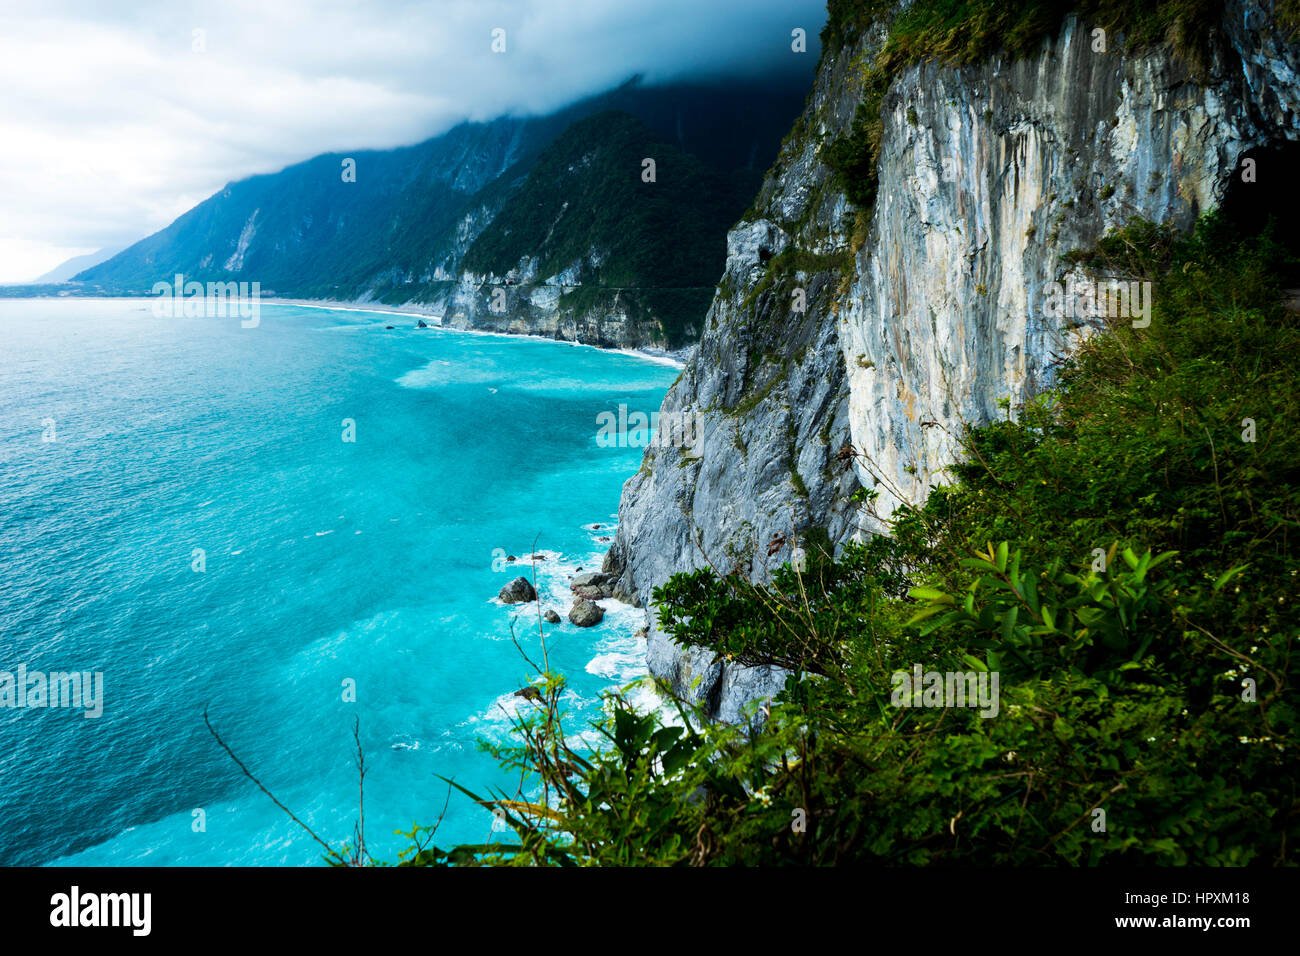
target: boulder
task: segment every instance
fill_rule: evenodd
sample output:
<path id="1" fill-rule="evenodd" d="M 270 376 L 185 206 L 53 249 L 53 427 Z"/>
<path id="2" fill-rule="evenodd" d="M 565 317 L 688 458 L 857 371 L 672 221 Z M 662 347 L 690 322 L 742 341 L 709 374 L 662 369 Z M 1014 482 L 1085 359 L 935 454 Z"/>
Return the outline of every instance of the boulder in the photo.
<path id="1" fill-rule="evenodd" d="M 428 328 L 428 326 L 423 319 L 419 319 L 416 327 L 419 329 L 424 329 Z"/>
<path id="2" fill-rule="evenodd" d="M 537 596 L 534 588 L 527 578 L 521 576 L 514 579 L 500 590 L 498 597 L 505 604 L 526 603 L 535 600 Z"/>
<path id="3" fill-rule="evenodd" d="M 513 696 L 520 697 L 529 700 L 541 701 L 542 697 L 541 693 L 534 687 L 529 686 L 520 689 L 514 692 Z"/>
<path id="4" fill-rule="evenodd" d="M 592 586 L 600 586 L 606 584 L 610 576 L 600 572 L 585 572 L 587 573 L 577 574 L 569 580 L 571 589 L 576 591 L 577 587 Z"/>
<path id="5" fill-rule="evenodd" d="M 586 599 L 579 599 L 574 605 L 568 614 L 570 622 L 579 627 L 591 627 L 603 621 L 604 611 L 598 604 Z"/>
<path id="6" fill-rule="evenodd" d="M 544 620 L 552 624 L 556 624 L 561 623 L 561 616 L 553 609 L 547 609 L 543 616 Z"/>

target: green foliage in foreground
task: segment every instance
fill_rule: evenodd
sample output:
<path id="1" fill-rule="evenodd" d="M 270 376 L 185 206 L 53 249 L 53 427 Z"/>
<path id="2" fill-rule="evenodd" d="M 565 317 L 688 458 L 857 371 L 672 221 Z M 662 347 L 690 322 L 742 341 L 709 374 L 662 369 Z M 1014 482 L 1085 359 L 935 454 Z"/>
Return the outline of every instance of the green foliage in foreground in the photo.
<path id="1" fill-rule="evenodd" d="M 743 726 L 708 725 L 682 713 L 680 726 L 667 726 L 612 696 L 603 749 L 569 746 L 557 706 L 563 681 L 544 666 L 534 710 L 501 758 L 528 780 L 520 795 L 480 801 L 502 813 L 517 837 L 506 844 L 434 850 L 430 833 L 416 834 L 406 863 L 550 865 L 633 864 L 1290 864 L 1300 843 L 1296 707 L 1300 509 L 1300 329 L 1273 282 L 1279 252 L 1264 239 L 1239 244 L 1209 217 L 1188 240 L 1142 224 L 1110 239 L 1090 259 L 1110 270 L 1156 281 L 1152 323 L 1143 330 L 1120 324 L 1091 339 L 1063 371 L 1059 386 L 1011 419 L 968 432 L 966 461 L 920 506 L 895 513 L 891 532 L 833 558 L 812 539 L 804 571 L 784 567 L 765 588 L 708 571 L 676 576 L 655 595 L 664 625 L 682 642 L 749 664 L 778 664 L 794 672 L 766 719 Z M 924 671 L 998 673 L 997 715 L 985 719 L 975 707 L 895 707 L 892 677 L 919 664 Z"/>

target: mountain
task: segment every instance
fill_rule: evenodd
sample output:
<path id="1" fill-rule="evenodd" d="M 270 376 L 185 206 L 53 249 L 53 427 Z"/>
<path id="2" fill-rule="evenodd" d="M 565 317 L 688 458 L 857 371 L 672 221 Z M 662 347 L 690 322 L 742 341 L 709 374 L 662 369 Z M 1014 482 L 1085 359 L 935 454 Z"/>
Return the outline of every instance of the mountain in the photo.
<path id="1" fill-rule="evenodd" d="M 460 265 L 466 274 L 479 274 L 472 284 L 481 285 L 501 276 L 531 289 L 538 277 L 559 278 L 565 291 L 556 304 L 608 316 L 639 305 L 638 317 L 656 316 L 671 345 L 695 338 L 725 263 L 725 232 L 746 209 L 762 178 L 756 170 L 720 172 L 689 153 L 655 137 L 644 123 L 625 112 L 607 111 L 575 123 L 543 151 L 501 211 L 470 245 Z M 530 298 L 512 289 L 505 310 L 515 317 L 532 307 Z M 643 161 L 654 160 L 654 178 L 648 182 L 642 177 Z"/>
<path id="2" fill-rule="evenodd" d="M 1283 213 L 1280 233 L 1296 244 L 1297 195 L 1287 179 L 1300 144 L 1300 48 L 1271 4 L 1141 4 L 1117 23 L 1106 4 L 967 3 L 952 19 L 919 5 L 833 0 L 815 87 L 746 217 L 728 234 L 726 267 L 694 355 L 663 403 L 661 415 L 693 421 L 698 442 L 648 448 L 641 470 L 624 485 L 617 534 L 603 570 L 618 577 L 616 594 L 647 607 L 649 669 L 682 696 L 733 722 L 749 700 L 777 694 L 786 679 L 781 670 L 728 661 L 703 648 L 683 648 L 660 626 L 651 596 L 676 573 L 712 566 L 762 582 L 791 559 L 796 542 L 824 533 L 837 548 L 879 532 L 901 503 L 921 503 L 959 457 L 965 429 L 1016 415 L 1056 381 L 1061 362 L 1098 323 L 1052 317 L 1047 291 L 1056 283 L 1098 280 L 1072 258 L 1135 219 L 1186 231 L 1209 209 L 1256 229 L 1268 211 Z"/>
<path id="3" fill-rule="evenodd" d="M 492 753 L 556 800 L 517 807 L 510 846 L 410 847 L 428 865 L 798 866 L 955 867 L 1287 867 L 1300 837 L 1295 595 L 1300 566 L 1300 272 L 1300 187 L 1300 2 L 1282 0 L 831 0 L 815 88 L 750 209 L 728 235 L 726 265 L 697 347 L 659 409 L 659 432 L 623 489 L 614 541 L 600 571 L 573 582 L 645 607 L 647 669 L 676 699 L 672 720 L 622 695 L 610 695 L 604 741 L 574 758 L 564 750 L 563 682 L 539 678 L 537 718 Z"/>
<path id="4" fill-rule="evenodd" d="M 639 184 L 643 160 L 652 150 L 662 152 L 657 191 L 642 190 L 646 202 L 632 216 L 639 239 L 648 241 L 662 228 L 664 246 L 715 251 L 688 263 L 691 280 L 711 287 L 722 270 L 725 231 L 746 206 L 806 94 L 807 79 L 791 75 L 746 82 L 684 83 L 649 88 L 637 80 L 549 115 L 460 124 L 442 135 L 407 148 L 322 155 L 277 172 L 232 183 L 161 230 L 75 278 L 102 291 L 143 292 L 178 273 L 199 281 L 259 281 L 264 293 L 307 298 L 425 304 L 447 312 L 449 324 L 563 335 L 562 320 L 571 321 L 570 335 L 607 344 L 679 343 L 702 318 L 709 299 L 707 290 L 683 303 L 676 276 L 655 270 L 679 265 L 670 253 L 643 262 L 624 240 L 612 211 L 596 222 L 568 215 L 546 242 L 545 269 L 508 284 L 499 274 L 519 265 L 502 257 L 535 255 L 497 229 L 474 251 L 473 262 L 485 272 L 465 279 L 462 259 L 503 212 L 515 226 L 540 223 L 541 209 L 520 207 L 548 190 L 543 178 L 529 174 L 542 156 L 553 172 L 564 156 L 594 150 L 593 163 L 565 173 L 564 185 L 589 212 L 602 200 L 628 200 L 611 181 L 622 161 L 628 184 Z M 527 298 L 536 285 L 541 293 L 535 316 L 492 310 L 494 288 Z M 651 292 L 620 293 L 611 334 L 605 334 L 608 301 L 585 283 L 634 282 Z M 601 259 L 616 245 L 613 264 L 576 277 L 559 275 L 572 263 L 557 261 L 564 255 Z M 347 160 L 355 162 L 355 181 L 347 181 Z M 636 323 L 619 321 L 630 310 L 640 318 Z M 554 152 L 546 150 L 562 133 L 567 135 Z"/>
<path id="5" fill-rule="evenodd" d="M 79 273 L 108 260 L 122 251 L 125 247 L 118 245 L 110 247 L 105 247 L 95 252 L 73 257 L 67 260 L 52 270 L 33 280 L 31 284 L 59 283 L 66 282 L 72 279 Z"/>

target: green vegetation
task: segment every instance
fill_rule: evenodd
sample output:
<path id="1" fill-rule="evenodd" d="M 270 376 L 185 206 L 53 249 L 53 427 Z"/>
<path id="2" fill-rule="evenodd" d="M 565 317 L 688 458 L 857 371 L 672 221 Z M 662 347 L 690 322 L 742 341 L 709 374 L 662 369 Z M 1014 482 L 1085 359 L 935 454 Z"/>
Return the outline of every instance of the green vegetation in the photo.
<path id="1" fill-rule="evenodd" d="M 830 0 L 828 21 L 821 34 L 823 46 L 833 53 L 857 39 L 868 25 L 882 17 L 894 17 L 880 66 L 892 69 L 927 58 L 952 63 L 968 63 L 1001 53 L 1018 59 L 1035 53 L 1045 38 L 1057 31 L 1067 14 L 1076 13 L 1089 25 L 1124 34 L 1131 49 L 1168 41 L 1176 53 L 1195 64 L 1203 64 L 1209 37 L 1222 18 L 1224 0 L 935 0 L 913 4 L 900 13 L 895 0 Z M 1290 27 L 1300 20 L 1300 4 L 1286 0 L 1278 5 L 1281 20 Z"/>
<path id="2" fill-rule="evenodd" d="M 516 745 L 497 754 L 526 780 L 522 794 L 475 797 L 504 816 L 515 837 L 501 844 L 435 849 L 430 831 L 414 831 L 406 863 L 550 865 L 593 864 L 1293 864 L 1300 839 L 1297 745 L 1297 584 L 1300 573 L 1300 322 L 1284 308 L 1275 278 L 1285 256 L 1267 237 L 1240 241 L 1209 216 L 1189 238 L 1139 222 L 1079 260 L 1156 283 L 1152 323 L 1140 330 L 1123 321 L 1087 342 L 1063 369 L 1058 385 L 1012 417 L 965 433 L 966 457 L 920 507 L 904 507 L 891 518 L 891 532 L 833 558 L 824 535 L 809 535 L 805 571 L 785 567 L 764 587 L 721 569 L 678 575 L 655 593 L 662 625 L 681 642 L 741 663 L 781 665 L 792 675 L 767 717 L 744 726 L 706 725 L 682 708 L 678 727 L 636 713 L 621 694 L 611 695 L 604 747 L 592 751 L 567 739 L 559 707 L 564 680 L 542 663 L 534 714 L 521 720 Z M 1000 674 L 997 716 L 958 706 L 897 707 L 891 697 L 894 673 L 925 669 Z"/>
<path id="3" fill-rule="evenodd" d="M 883 128 L 880 117 L 880 107 L 888 87 L 888 78 L 883 72 L 876 70 L 869 73 L 864 100 L 857 107 L 849 131 L 829 145 L 823 153 L 824 160 L 835 175 L 838 184 L 850 201 L 863 208 L 873 206 L 877 185 L 877 165 Z"/>
<path id="4" fill-rule="evenodd" d="M 834 271 L 842 274 L 853 267 L 852 256 L 847 251 L 836 254 L 816 254 L 793 246 L 789 246 L 781 252 L 771 257 L 766 264 L 766 269 L 761 279 L 751 287 L 742 300 L 738 310 L 742 314 L 750 312 L 759 298 L 774 290 L 779 293 L 778 299 L 787 309 L 791 305 L 793 292 L 799 281 L 798 274 L 803 273 L 806 279 L 817 273 Z"/>
<path id="5" fill-rule="evenodd" d="M 697 338 L 712 299 L 713 290 L 707 287 L 677 288 L 642 287 L 633 291 L 588 283 L 567 289 L 560 295 L 559 306 L 561 313 L 576 317 L 621 311 L 626 313 L 633 324 L 646 329 L 653 341 L 673 347 Z M 674 330 L 671 335 L 666 330 Z"/>
<path id="6" fill-rule="evenodd" d="M 619 301 L 658 322 L 668 343 L 676 347 L 698 333 L 725 263 L 725 234 L 757 189 L 756 175 L 722 174 L 677 147 L 658 141 L 641 121 L 627 113 L 609 111 L 575 122 L 540 154 L 515 196 L 467 250 L 462 267 L 472 272 L 502 275 L 519 266 L 521 258 L 538 257 L 540 275 L 548 276 L 579 264 L 585 296 L 600 296 L 600 289 L 625 292 Z M 643 161 L 654 159 L 654 182 L 643 181 Z M 570 293 L 563 305 L 576 308 L 580 301 Z M 597 265 L 587 260 L 593 250 L 603 254 Z"/>

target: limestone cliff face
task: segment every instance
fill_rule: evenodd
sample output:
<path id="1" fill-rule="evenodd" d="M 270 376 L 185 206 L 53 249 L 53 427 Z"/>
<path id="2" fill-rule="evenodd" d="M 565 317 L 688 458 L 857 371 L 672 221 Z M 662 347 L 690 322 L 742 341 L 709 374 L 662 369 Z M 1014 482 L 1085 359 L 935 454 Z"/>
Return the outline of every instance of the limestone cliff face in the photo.
<path id="1" fill-rule="evenodd" d="M 571 306 L 564 303 L 563 296 L 583 287 L 581 263 L 550 276 L 538 276 L 534 261 L 507 275 L 464 273 L 459 280 L 431 300 L 432 309 L 443 317 L 443 327 L 540 336 L 609 348 L 641 348 L 659 344 L 663 336 L 658 324 L 639 307 L 634 297 L 611 292 L 592 305 Z"/>
<path id="2" fill-rule="evenodd" d="M 617 537 L 606 566 L 621 573 L 621 594 L 642 604 L 676 570 L 741 565 L 756 579 L 791 557 L 791 544 L 807 528 L 823 527 L 838 544 L 879 527 L 850 496 L 859 485 L 880 492 L 875 511 L 885 516 L 902 500 L 920 501 L 955 455 L 952 435 L 999 414 L 998 399 L 1009 399 L 1012 412 L 1052 380 L 1054 363 L 1088 324 L 1052 316 L 1044 305 L 1050 282 L 1080 279 L 1060 263 L 1062 253 L 1091 246 L 1109 230 L 1136 216 L 1188 228 L 1199 214 L 1219 205 L 1246 152 L 1300 140 L 1300 48 L 1285 39 L 1267 3 L 1230 0 L 1224 14 L 1225 41 L 1200 79 L 1164 50 L 1128 51 L 1117 35 L 1096 52 L 1091 25 L 1070 17 L 1037 56 L 1015 62 L 997 59 L 970 66 L 912 65 L 896 76 L 883 100 L 878 192 L 870 215 L 856 211 L 837 188 L 823 157 L 828 146 L 847 130 L 865 91 L 865 66 L 884 38 L 879 32 L 824 58 L 813 94 L 762 189 L 754 217 L 731 232 L 726 270 L 696 356 L 665 400 L 664 410 L 698 415 L 704 439 L 692 449 L 652 449 L 624 489 Z M 658 631 L 651 608 L 647 663 L 685 698 L 706 702 L 721 719 L 735 720 L 745 700 L 777 691 L 782 675 L 717 663 L 705 652 L 683 652 Z M 1264 162 L 1258 178 L 1294 175 Z M 794 310 L 801 290 L 807 311 Z"/>

